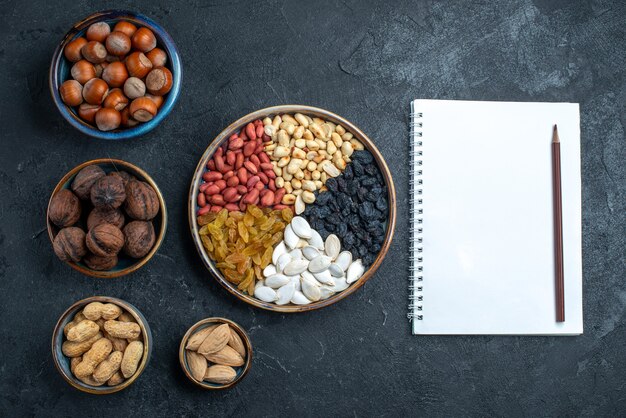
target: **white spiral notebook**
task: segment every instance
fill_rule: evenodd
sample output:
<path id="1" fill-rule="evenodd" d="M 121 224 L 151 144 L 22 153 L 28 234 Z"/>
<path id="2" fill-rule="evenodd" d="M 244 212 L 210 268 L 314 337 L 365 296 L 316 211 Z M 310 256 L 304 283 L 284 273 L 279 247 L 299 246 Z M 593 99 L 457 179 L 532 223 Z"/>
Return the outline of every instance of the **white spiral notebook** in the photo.
<path id="1" fill-rule="evenodd" d="M 582 289 L 581 216 L 580 125 L 578 104 L 450 101 L 440 100 L 414 100 L 411 105 L 411 219 L 410 316 L 414 334 L 502 334 L 525 335 L 574 335 L 583 333 Z M 553 124 L 558 125 L 561 142 L 561 167 L 564 257 L 565 323 L 556 323 L 551 144 Z"/>

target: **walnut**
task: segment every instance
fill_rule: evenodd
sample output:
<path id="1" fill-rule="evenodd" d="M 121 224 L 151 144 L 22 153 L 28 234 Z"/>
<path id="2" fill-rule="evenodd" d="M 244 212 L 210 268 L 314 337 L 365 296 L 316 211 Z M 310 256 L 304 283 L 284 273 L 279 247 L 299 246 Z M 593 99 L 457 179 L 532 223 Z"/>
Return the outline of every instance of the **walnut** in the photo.
<path id="1" fill-rule="evenodd" d="M 83 256 L 88 252 L 85 243 L 85 234 L 83 230 L 77 227 L 69 227 L 60 230 L 56 236 L 53 243 L 53 248 L 55 253 L 62 261 L 73 262 L 79 262 Z"/>
<path id="2" fill-rule="evenodd" d="M 106 175 L 103 169 L 96 165 L 92 165 L 81 169 L 72 182 L 71 188 L 78 197 L 85 200 L 90 198 L 90 192 L 93 185 L 97 180 Z"/>
<path id="3" fill-rule="evenodd" d="M 148 254 L 154 245 L 155 241 L 155 233 L 154 228 L 151 222 L 141 221 L 132 221 L 124 227 L 123 233 L 125 237 L 124 252 L 132 258 L 141 258 Z"/>
<path id="4" fill-rule="evenodd" d="M 117 265 L 118 261 L 117 255 L 109 257 L 105 257 L 99 256 L 90 253 L 82 260 L 90 269 L 99 271 L 110 270 Z"/>
<path id="5" fill-rule="evenodd" d="M 104 176 L 96 181 L 91 190 L 91 200 L 94 206 L 111 209 L 119 208 L 126 198 L 126 196 L 124 184 L 121 178 L 117 176 Z"/>
<path id="6" fill-rule="evenodd" d="M 86 236 L 86 245 L 89 250 L 96 255 L 104 257 L 110 257 L 118 254 L 124 245 L 124 236 L 119 228 L 114 225 L 105 223 L 98 225 L 91 229 L 89 231 Z"/>
<path id="7" fill-rule="evenodd" d="M 48 214 L 51 221 L 56 225 L 62 228 L 74 225 L 80 218 L 81 212 L 81 203 L 74 193 L 68 189 L 62 189 L 54 195 L 50 203 Z"/>
<path id="8" fill-rule="evenodd" d="M 109 176 L 116 176 L 121 178 L 125 186 L 132 180 L 136 180 L 136 178 L 132 175 L 125 171 L 115 171 L 110 173 L 109 172 Z"/>
<path id="9" fill-rule="evenodd" d="M 96 226 L 102 224 L 106 223 L 111 224 L 121 229 L 124 225 L 125 219 L 123 214 L 121 210 L 117 209 L 95 208 L 90 212 L 87 221 L 87 229 L 90 230 Z"/>
<path id="10" fill-rule="evenodd" d="M 126 187 L 126 197 L 125 209 L 127 214 L 134 219 L 147 221 L 152 219 L 159 213 L 160 203 L 158 197 L 155 191 L 151 186 L 144 182 L 138 181 L 130 181 Z"/>

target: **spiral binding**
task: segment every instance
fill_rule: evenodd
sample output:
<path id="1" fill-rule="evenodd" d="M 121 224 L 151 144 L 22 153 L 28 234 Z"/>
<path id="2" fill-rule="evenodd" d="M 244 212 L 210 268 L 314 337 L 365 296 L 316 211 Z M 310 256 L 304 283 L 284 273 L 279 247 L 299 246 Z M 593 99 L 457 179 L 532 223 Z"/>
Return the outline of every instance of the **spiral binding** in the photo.
<path id="1" fill-rule="evenodd" d="M 421 129 L 423 125 L 421 120 L 417 121 L 424 116 L 421 112 L 415 112 L 412 105 L 412 109 L 410 117 L 410 154 L 411 164 L 409 184 L 409 189 L 411 194 L 409 214 L 411 224 L 410 229 L 410 243 L 409 247 L 410 255 L 409 259 L 410 261 L 409 272 L 410 276 L 409 297 L 409 311 L 408 316 L 409 320 L 423 320 L 422 308 L 423 296 L 422 292 L 423 288 L 423 255 L 422 236 L 423 211 L 422 186 L 423 182 L 422 177 L 422 133 Z"/>

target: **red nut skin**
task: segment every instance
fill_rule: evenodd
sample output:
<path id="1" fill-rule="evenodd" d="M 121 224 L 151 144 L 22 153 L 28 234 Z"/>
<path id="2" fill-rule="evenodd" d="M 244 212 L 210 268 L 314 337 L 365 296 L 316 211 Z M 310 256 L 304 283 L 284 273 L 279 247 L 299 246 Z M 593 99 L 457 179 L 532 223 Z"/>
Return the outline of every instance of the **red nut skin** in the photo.
<path id="1" fill-rule="evenodd" d="M 250 177 L 246 183 L 246 186 L 249 188 L 254 187 L 256 183 L 258 183 L 260 180 L 261 179 L 257 176 L 252 176 L 254 177 Z"/>
<path id="2" fill-rule="evenodd" d="M 259 183 L 255 184 L 254 188 L 260 191 L 264 189 L 265 187 L 265 185 L 261 182 L 257 182 Z"/>
<path id="3" fill-rule="evenodd" d="M 211 171 L 204 173 L 203 178 L 206 182 L 214 181 L 222 179 L 222 174 L 216 171 Z"/>
<path id="4" fill-rule="evenodd" d="M 279 188 L 274 194 L 274 205 L 275 205 L 279 204 L 286 193 L 286 190 L 283 188 Z M 273 208 L 276 209 L 276 207 Z"/>
<path id="5" fill-rule="evenodd" d="M 197 200 L 198 206 L 203 207 L 207 204 L 205 195 L 203 193 L 199 193 L 198 196 Z"/>
<path id="6" fill-rule="evenodd" d="M 237 204 L 233 203 L 228 203 L 223 207 L 229 211 L 237 211 L 239 210 L 239 206 Z"/>
<path id="7" fill-rule="evenodd" d="M 239 179 L 237 176 L 233 176 L 226 180 L 227 184 L 227 186 L 234 187 L 238 185 L 239 183 Z"/>
<path id="8" fill-rule="evenodd" d="M 259 190 L 255 189 L 252 189 L 243 197 L 242 201 L 247 204 L 254 204 L 255 201 L 259 199 Z"/>
<path id="9" fill-rule="evenodd" d="M 243 194 L 247 193 L 248 188 L 247 190 L 246 186 L 240 185 L 238 186 L 236 186 L 238 193 L 243 195 Z"/>
<path id="10" fill-rule="evenodd" d="M 220 191 L 219 187 L 217 185 L 213 184 L 214 185 L 208 186 L 204 191 L 204 195 L 205 193 L 208 197 L 209 196 L 219 193 Z"/>
<path id="11" fill-rule="evenodd" d="M 273 206 L 273 209 L 276 210 L 281 210 L 286 208 L 290 208 L 289 206 L 280 204 L 277 204 Z"/>
<path id="12" fill-rule="evenodd" d="M 224 201 L 229 202 L 233 202 L 237 200 L 239 196 L 235 187 L 228 187 L 222 193 Z"/>
<path id="13" fill-rule="evenodd" d="M 256 119 L 258 120 L 253 121 L 253 124 L 256 126 L 254 127 L 258 126 L 262 126 L 263 124 L 261 119 Z"/>
<path id="14" fill-rule="evenodd" d="M 267 184 L 269 180 L 266 174 L 262 172 L 260 172 L 257 174 L 263 184 Z"/>
<path id="15" fill-rule="evenodd" d="M 248 180 L 248 174 L 247 170 L 243 167 L 242 167 L 237 170 L 237 175 L 241 184 L 246 184 Z"/>
<path id="16" fill-rule="evenodd" d="M 264 152 L 263 152 L 259 154 L 258 153 L 259 159 L 262 163 L 270 163 L 270 160 L 268 155 Z"/>
<path id="17" fill-rule="evenodd" d="M 210 206 L 207 206 L 200 208 L 197 213 L 198 216 L 203 215 L 209 212 L 211 208 Z"/>
<path id="18" fill-rule="evenodd" d="M 222 206 L 217 205 L 213 205 L 212 207 L 211 205 L 210 211 L 216 213 L 220 212 L 223 208 Z"/>
<path id="19" fill-rule="evenodd" d="M 256 134 L 255 127 L 253 123 L 249 123 L 246 125 L 245 132 L 246 134 L 249 139 L 256 139 Z"/>
<path id="20" fill-rule="evenodd" d="M 203 194 L 206 189 L 207 188 L 213 184 L 212 182 L 208 183 L 204 183 L 199 186 L 199 192 Z"/>
<path id="21" fill-rule="evenodd" d="M 249 172 L 253 174 L 257 174 L 258 170 L 256 166 L 250 161 L 246 161 L 245 163 L 244 161 L 244 166 Z"/>
<path id="22" fill-rule="evenodd" d="M 218 187 L 220 191 L 226 188 L 226 182 L 223 180 L 218 180 L 213 184 L 216 185 Z"/>
<path id="23" fill-rule="evenodd" d="M 236 154 L 232 151 L 228 151 L 226 154 L 226 163 L 230 165 L 234 165 L 236 160 Z"/>
<path id="24" fill-rule="evenodd" d="M 221 172 L 223 172 L 225 163 L 224 164 L 224 160 L 221 155 L 216 155 L 213 159 L 213 160 L 215 163 L 215 169 Z"/>
<path id="25" fill-rule="evenodd" d="M 216 205 L 223 206 L 225 203 L 224 197 L 220 194 L 216 194 L 212 196 L 211 197 L 210 201 L 212 205 Z"/>
<path id="26" fill-rule="evenodd" d="M 228 142 L 228 149 L 232 150 L 236 150 L 242 148 L 244 145 L 244 140 L 240 138 L 236 138 Z"/>
<path id="27" fill-rule="evenodd" d="M 258 147 L 256 148 L 254 153 L 258 155 L 259 154 L 264 152 L 264 146 L 261 144 L 256 146 Z"/>
<path id="28" fill-rule="evenodd" d="M 256 126 L 256 131 L 255 131 L 257 139 L 258 138 L 262 138 L 262 137 L 264 134 L 264 129 L 262 125 L 263 124 L 260 124 Z"/>
<path id="29" fill-rule="evenodd" d="M 270 179 L 268 184 L 268 188 L 273 191 L 276 191 L 275 181 L 272 179 Z"/>
<path id="30" fill-rule="evenodd" d="M 249 157 L 250 162 L 252 162 L 255 166 L 258 169 L 260 165 L 260 161 L 258 157 L 254 154 Z"/>
<path id="31" fill-rule="evenodd" d="M 274 199 L 274 194 L 272 191 L 268 190 L 268 194 L 267 192 L 260 200 L 260 204 L 263 206 L 269 206 L 273 205 Z"/>
<path id="32" fill-rule="evenodd" d="M 247 142 L 243 148 L 243 155 L 246 157 L 250 157 L 253 153 L 256 148 L 256 143 L 254 142 Z"/>
<path id="33" fill-rule="evenodd" d="M 207 169 L 211 170 L 215 170 L 216 169 L 215 166 L 215 162 L 214 160 L 210 160 L 207 164 Z"/>
<path id="34" fill-rule="evenodd" d="M 273 167 L 271 163 L 265 163 L 261 162 L 259 166 L 262 170 L 273 170 Z"/>

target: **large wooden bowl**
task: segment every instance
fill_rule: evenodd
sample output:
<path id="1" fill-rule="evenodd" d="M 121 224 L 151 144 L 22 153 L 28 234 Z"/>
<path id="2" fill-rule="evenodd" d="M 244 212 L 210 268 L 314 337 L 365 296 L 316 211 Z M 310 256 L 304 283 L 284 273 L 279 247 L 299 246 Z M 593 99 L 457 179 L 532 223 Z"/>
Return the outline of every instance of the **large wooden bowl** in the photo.
<path id="1" fill-rule="evenodd" d="M 239 119 L 222 131 L 210 144 L 200 159 L 193 176 L 189 192 L 188 207 L 189 224 L 194 242 L 204 264 L 221 285 L 238 298 L 249 304 L 266 310 L 289 313 L 309 311 L 329 306 L 350 295 L 362 286 L 372 277 L 381 264 L 390 247 L 394 232 L 396 220 L 396 200 L 394 184 L 390 171 L 381 154 L 371 139 L 352 123 L 345 119 L 329 111 L 319 108 L 301 105 L 282 105 L 258 110 Z M 300 113 L 313 117 L 318 117 L 341 125 L 354 135 L 374 157 L 379 167 L 388 191 L 389 212 L 384 243 L 376 259 L 363 276 L 343 291 L 335 294 L 326 300 L 322 300 L 305 305 L 280 305 L 264 302 L 237 289 L 237 286 L 227 281 L 208 254 L 202 244 L 199 233 L 199 227 L 197 221 L 197 195 L 207 163 L 219 146 L 233 134 L 250 122 L 267 117 L 286 113 Z"/>

